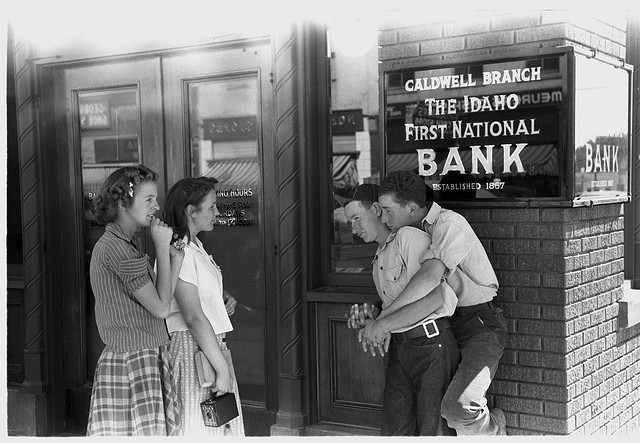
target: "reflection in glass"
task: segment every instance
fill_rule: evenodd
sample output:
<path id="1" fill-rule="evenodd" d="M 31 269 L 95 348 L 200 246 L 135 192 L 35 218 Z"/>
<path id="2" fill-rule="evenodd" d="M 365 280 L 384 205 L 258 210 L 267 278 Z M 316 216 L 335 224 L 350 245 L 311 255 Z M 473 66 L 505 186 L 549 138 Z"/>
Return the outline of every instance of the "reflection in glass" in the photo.
<path id="1" fill-rule="evenodd" d="M 333 166 L 333 194 L 348 195 L 358 185 L 364 183 L 380 183 L 378 119 L 378 66 L 377 57 L 378 33 L 377 24 L 365 19 L 344 19 L 328 24 L 328 33 L 331 50 L 331 114 Z M 343 273 L 359 273 L 371 271 L 371 264 L 377 244 L 366 244 L 358 237 L 353 235 L 345 217 L 343 208 L 333 199 L 334 209 L 333 222 L 334 226 L 331 250 L 331 271 Z"/>
<path id="2" fill-rule="evenodd" d="M 221 214 L 213 231 L 201 234 L 200 238 L 222 270 L 225 289 L 238 301 L 235 313 L 231 318 L 234 329 L 226 338 L 233 353 L 234 365 L 242 400 L 265 402 L 265 390 L 264 321 L 265 317 L 264 270 L 264 247 L 261 231 L 260 209 L 262 202 L 262 180 L 259 156 L 259 123 L 258 82 L 256 76 L 242 76 L 194 82 L 189 85 L 189 121 L 191 145 L 191 163 L 192 177 L 209 176 L 217 179 L 217 204 Z"/>
<path id="3" fill-rule="evenodd" d="M 626 197 L 628 192 L 629 148 L 629 74 L 626 70 L 614 67 L 597 60 L 576 55 L 575 120 L 575 197 L 592 198 L 596 196 L 619 197 Z"/>
<path id="4" fill-rule="evenodd" d="M 138 95 L 136 88 L 124 88 L 115 90 L 83 92 L 78 94 L 78 126 L 80 130 L 80 141 L 82 164 L 82 179 L 84 214 L 85 275 L 87 303 L 87 339 L 86 343 L 87 357 L 87 380 L 93 379 L 96 362 L 104 346 L 99 336 L 95 322 L 94 299 L 90 284 L 89 273 L 89 265 L 92 251 L 95 244 L 104 232 L 104 226 L 97 224 L 91 212 L 93 201 L 105 179 L 119 167 L 138 164 L 140 157 L 140 131 Z"/>

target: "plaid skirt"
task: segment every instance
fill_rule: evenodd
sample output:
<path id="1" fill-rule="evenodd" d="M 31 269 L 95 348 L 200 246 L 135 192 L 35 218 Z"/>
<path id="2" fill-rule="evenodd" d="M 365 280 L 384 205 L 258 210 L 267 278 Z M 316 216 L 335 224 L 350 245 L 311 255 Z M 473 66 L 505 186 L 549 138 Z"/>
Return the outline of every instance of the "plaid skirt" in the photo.
<path id="1" fill-rule="evenodd" d="M 206 427 L 204 423 L 200 403 L 209 398 L 213 393 L 211 388 L 201 388 L 197 377 L 194 354 L 200 349 L 197 343 L 189 331 L 176 331 L 171 334 L 171 339 L 169 350 L 174 371 L 174 377 L 177 391 L 183 408 L 181 414 L 183 427 L 183 435 L 188 436 L 244 436 L 244 426 L 241 406 L 237 382 L 233 368 L 230 352 L 227 348 L 223 333 L 216 336 L 219 345 L 228 362 L 231 369 L 233 392 L 235 394 L 239 416 L 224 425 L 217 427 Z"/>
<path id="2" fill-rule="evenodd" d="M 115 352 L 104 349 L 98 361 L 95 373 L 87 431 L 87 436 L 166 436 L 181 435 L 181 423 L 179 398 L 175 389 L 171 364 L 166 345 L 158 348 L 124 352 Z"/>

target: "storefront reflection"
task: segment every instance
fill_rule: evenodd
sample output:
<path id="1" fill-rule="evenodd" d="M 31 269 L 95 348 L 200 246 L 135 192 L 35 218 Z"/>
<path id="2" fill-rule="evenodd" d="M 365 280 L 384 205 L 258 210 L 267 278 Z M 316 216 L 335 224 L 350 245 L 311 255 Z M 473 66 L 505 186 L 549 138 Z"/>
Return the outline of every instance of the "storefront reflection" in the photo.
<path id="1" fill-rule="evenodd" d="M 378 126 L 379 107 L 378 102 L 377 54 L 378 44 L 378 26 L 369 20 L 349 20 L 343 18 L 329 24 L 332 80 L 331 85 L 331 114 L 333 166 L 333 194 L 346 195 L 360 183 L 380 183 L 380 154 Z M 366 244 L 358 237 L 351 234 L 351 227 L 345 219 L 343 208 L 334 201 L 333 240 L 331 247 L 331 267 L 334 272 L 347 274 L 371 272 L 371 264 L 376 248 L 371 244 Z"/>
<path id="2" fill-rule="evenodd" d="M 214 176 L 219 182 L 216 187 L 218 208 L 221 214 L 214 230 L 201 237 L 205 247 L 212 255 L 222 270 L 224 287 L 237 301 L 235 313 L 231 318 L 234 329 L 227 337 L 228 347 L 232 350 L 241 399 L 245 401 L 265 402 L 265 302 L 263 224 L 261 219 L 262 197 L 262 176 L 259 152 L 260 140 L 258 106 L 258 85 L 256 76 L 235 76 L 226 78 L 218 78 L 192 83 L 189 87 L 189 122 L 191 130 L 191 158 L 192 176 Z"/>

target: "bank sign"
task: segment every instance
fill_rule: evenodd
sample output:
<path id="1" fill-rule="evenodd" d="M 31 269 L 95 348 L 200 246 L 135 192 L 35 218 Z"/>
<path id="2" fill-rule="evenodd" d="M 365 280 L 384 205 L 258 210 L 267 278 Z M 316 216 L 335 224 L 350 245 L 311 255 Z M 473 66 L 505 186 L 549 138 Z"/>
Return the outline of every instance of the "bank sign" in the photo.
<path id="1" fill-rule="evenodd" d="M 627 96 L 610 95 L 608 71 L 595 78 L 574 70 L 574 53 L 565 50 L 547 55 L 464 65 L 442 66 L 384 72 L 386 170 L 411 169 L 423 177 L 440 201 L 480 200 L 575 200 L 589 194 L 591 199 L 604 195 L 627 195 L 628 180 L 628 78 L 622 85 L 627 88 Z M 627 111 L 626 115 L 607 116 L 603 111 L 615 105 Z M 595 116 L 608 122 L 607 126 L 597 123 Z M 590 94 L 589 103 L 582 103 L 585 93 Z M 576 133 L 574 137 L 574 109 Z M 584 126 L 578 119 L 589 123 Z"/>

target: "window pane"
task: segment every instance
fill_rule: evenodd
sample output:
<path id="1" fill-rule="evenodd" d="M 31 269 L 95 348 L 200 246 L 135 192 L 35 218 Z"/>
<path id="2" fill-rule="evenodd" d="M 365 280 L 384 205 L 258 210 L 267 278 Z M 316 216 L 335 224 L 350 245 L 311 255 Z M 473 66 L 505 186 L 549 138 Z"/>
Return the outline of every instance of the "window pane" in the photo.
<path id="1" fill-rule="evenodd" d="M 380 184 L 380 149 L 378 127 L 378 64 L 377 59 L 378 37 L 377 24 L 371 21 L 356 19 L 348 19 L 329 23 L 328 32 L 331 55 L 331 109 L 333 172 L 333 193 L 339 195 L 348 195 L 358 185 L 364 183 Z M 346 221 L 343 208 L 334 200 L 334 219 L 333 240 L 331 251 L 331 270 L 340 273 L 362 273 L 371 271 L 371 264 L 377 245 L 364 243 L 359 237 L 352 235 L 350 226 Z"/>
<path id="2" fill-rule="evenodd" d="M 576 56 L 575 117 L 575 196 L 583 198 L 610 197 L 627 197 L 629 188 L 629 72 L 598 61 L 581 56 Z M 593 103 L 598 103 L 598 109 L 606 109 L 606 112 L 593 112 Z"/>
<path id="3" fill-rule="evenodd" d="M 265 316 L 264 271 L 261 207 L 262 201 L 262 181 L 259 151 L 258 111 L 259 107 L 258 78 L 250 76 L 220 78 L 191 83 L 189 87 L 189 123 L 191 135 L 191 168 L 193 177 L 208 176 L 216 178 L 219 182 L 216 186 L 218 207 L 221 214 L 213 231 L 199 235 L 207 250 L 222 269 L 224 287 L 238 302 L 235 312 L 231 318 L 234 329 L 226 338 L 232 351 L 236 375 L 243 400 L 265 402 L 264 320 Z"/>
<path id="4" fill-rule="evenodd" d="M 135 89 L 127 89 L 109 92 L 97 92 L 80 94 L 78 98 L 81 136 L 81 148 L 83 165 L 121 165 L 133 163 L 137 164 L 140 157 L 139 134 L 139 112 L 137 104 L 137 94 Z"/>
<path id="5" fill-rule="evenodd" d="M 104 346 L 99 336 L 95 322 L 94 299 L 90 285 L 89 268 L 91 252 L 95 244 L 104 232 L 104 226 L 97 224 L 91 212 L 93 201 L 105 179 L 119 167 L 138 164 L 140 157 L 140 131 L 138 93 L 137 88 L 123 88 L 115 90 L 83 92 L 78 94 L 78 111 L 82 165 L 82 170 L 84 209 L 85 274 L 87 305 L 87 339 L 86 343 L 87 357 L 87 379 L 92 381 L 97 360 Z"/>

